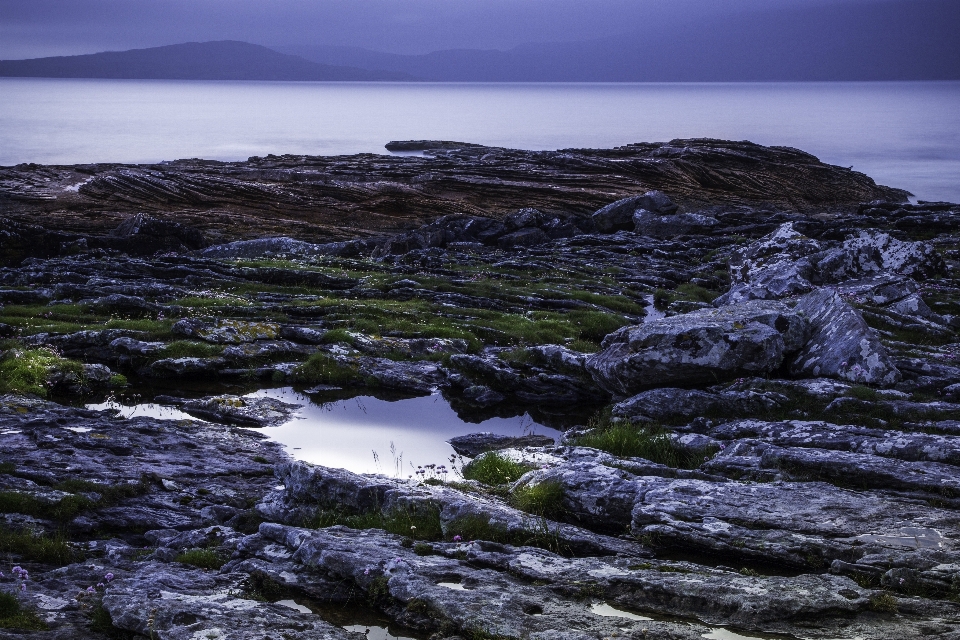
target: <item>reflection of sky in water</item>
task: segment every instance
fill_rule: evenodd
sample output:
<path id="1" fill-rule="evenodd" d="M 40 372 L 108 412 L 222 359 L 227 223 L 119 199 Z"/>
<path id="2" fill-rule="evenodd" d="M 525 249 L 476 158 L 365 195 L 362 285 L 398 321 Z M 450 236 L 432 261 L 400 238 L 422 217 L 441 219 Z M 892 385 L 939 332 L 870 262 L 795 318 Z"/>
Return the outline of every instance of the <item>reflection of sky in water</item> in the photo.
<path id="1" fill-rule="evenodd" d="M 297 459 L 326 466 L 344 468 L 355 472 L 395 474 L 402 455 L 401 475 L 405 477 L 413 472 L 409 465 L 448 464 L 453 450 L 445 441 L 455 436 L 486 431 L 507 435 L 520 435 L 535 433 L 559 438 L 559 432 L 536 423 L 528 415 L 512 418 L 492 418 L 477 424 L 463 422 L 440 395 L 387 401 L 365 396 L 318 405 L 289 388 L 259 390 L 247 397 L 270 397 L 302 405 L 301 409 L 292 420 L 281 426 L 262 429 L 262 433 L 285 445 L 289 453 Z M 379 466 L 373 455 L 374 450 L 379 455 Z M 395 456 L 390 452 L 391 442 L 395 448 Z"/>
<path id="2" fill-rule="evenodd" d="M 96 410 L 112 410 L 117 412 L 125 418 L 138 417 L 149 417 L 161 419 L 180 420 L 196 420 L 196 418 L 185 413 L 174 407 L 166 406 L 152 403 L 148 403 L 131 405 L 123 405 L 116 402 L 107 401 L 107 402 L 95 404 L 87 404 L 85 408 Z"/>
<path id="3" fill-rule="evenodd" d="M 454 452 L 445 441 L 455 436 L 486 432 L 516 436 L 534 433 L 559 439 L 560 432 L 537 423 L 527 414 L 512 418 L 491 418 L 478 424 L 466 423 L 458 417 L 446 400 L 439 395 L 388 401 L 367 396 L 316 404 L 307 396 L 286 388 L 260 390 L 244 397 L 270 397 L 302 406 L 288 422 L 280 426 L 257 429 L 266 436 L 285 445 L 288 453 L 294 458 L 321 465 L 346 469 L 359 473 L 381 473 L 405 477 L 414 472 L 410 465 L 445 464 L 449 467 L 449 458 Z M 151 403 L 124 405 L 113 402 L 86 405 L 88 409 L 117 411 L 126 418 L 142 416 L 175 420 L 197 420 L 176 408 Z"/>

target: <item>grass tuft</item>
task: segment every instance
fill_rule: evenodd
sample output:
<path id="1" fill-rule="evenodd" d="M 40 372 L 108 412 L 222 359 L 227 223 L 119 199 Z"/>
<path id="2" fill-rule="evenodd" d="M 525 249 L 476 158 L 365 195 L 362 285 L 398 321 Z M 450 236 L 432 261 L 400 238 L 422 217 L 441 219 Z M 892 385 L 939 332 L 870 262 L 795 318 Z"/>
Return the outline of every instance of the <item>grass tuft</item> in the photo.
<path id="1" fill-rule="evenodd" d="M 464 466 L 462 472 L 464 479 L 477 481 L 487 485 L 504 485 L 515 481 L 535 467 L 526 463 L 516 461 L 499 452 L 489 452 L 479 456 Z"/>
<path id="2" fill-rule="evenodd" d="M 206 570 L 218 570 L 224 565 L 226 561 L 218 555 L 216 551 L 209 549 L 204 549 L 196 548 L 185 551 L 176 557 L 174 561 L 184 564 L 188 564 Z"/>
<path id="3" fill-rule="evenodd" d="M 43 397 L 47 397 L 47 379 L 54 370 L 68 371 L 83 376 L 82 364 L 62 358 L 49 349 L 38 348 L 36 349 L 12 349 L 6 352 L 0 360 L 0 393 L 28 393 Z"/>
<path id="4" fill-rule="evenodd" d="M 511 496 L 510 503 L 518 509 L 543 517 L 553 518 L 561 512 L 564 493 L 562 485 L 555 481 L 547 481 L 536 484 L 531 484 L 517 489 Z"/>
<path id="5" fill-rule="evenodd" d="M 223 352 L 224 347 L 220 345 L 216 345 L 203 342 L 188 340 L 179 340 L 168 343 L 159 352 L 160 358 L 181 358 L 190 357 L 203 358 L 219 356 Z"/>
<path id="6" fill-rule="evenodd" d="M 295 369 L 294 373 L 295 379 L 299 382 L 309 384 L 320 384 L 343 385 L 355 383 L 359 380 L 358 372 L 354 369 L 340 363 L 325 353 L 315 353 Z"/>
<path id="7" fill-rule="evenodd" d="M 35 611 L 23 607 L 18 597 L 13 593 L 0 590 L 0 629 L 12 629 L 32 631 L 40 631 L 49 629 L 46 624 Z"/>
<path id="8" fill-rule="evenodd" d="M 691 451 L 677 446 L 671 439 L 668 431 L 660 425 L 651 423 L 641 426 L 623 422 L 611 422 L 609 412 L 602 412 L 591 418 L 588 425 L 592 430 L 574 439 L 576 445 L 602 450 L 619 457 L 637 457 L 675 468 L 695 469 L 702 464 L 704 455 L 711 453 L 706 451 Z"/>
<path id="9" fill-rule="evenodd" d="M 15 531 L 0 525 L 0 554 L 14 556 L 24 560 L 59 566 L 64 566 L 75 561 L 78 555 L 61 534 L 50 536 L 37 532 L 26 530 Z"/>
<path id="10" fill-rule="evenodd" d="M 379 511 L 373 511 L 360 514 L 352 514 L 339 509 L 321 509 L 303 525 L 310 528 L 323 528 L 340 525 L 359 530 L 366 529 L 381 529 L 393 534 L 405 536 L 415 540 L 435 541 L 444 539 L 443 530 L 441 526 L 439 509 L 414 510 L 397 509 L 385 514 Z"/>

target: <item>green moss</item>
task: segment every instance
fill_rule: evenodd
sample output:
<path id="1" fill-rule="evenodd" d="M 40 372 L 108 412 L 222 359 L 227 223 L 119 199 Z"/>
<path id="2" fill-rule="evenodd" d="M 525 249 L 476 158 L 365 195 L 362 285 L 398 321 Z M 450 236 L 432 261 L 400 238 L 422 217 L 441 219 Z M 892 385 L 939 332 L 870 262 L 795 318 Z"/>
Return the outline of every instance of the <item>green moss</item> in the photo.
<path id="1" fill-rule="evenodd" d="M 533 465 L 516 461 L 498 452 L 489 452 L 479 456 L 464 466 L 462 470 L 463 477 L 468 480 L 474 480 L 487 485 L 503 485 L 516 481 L 525 473 L 533 469 Z"/>
<path id="2" fill-rule="evenodd" d="M 88 509 L 113 505 L 126 498 L 142 495 L 149 490 L 149 483 L 145 481 L 137 483 L 123 483 L 112 485 L 96 483 L 84 480 L 74 479 L 59 483 L 51 488 L 71 494 L 54 501 L 41 499 L 29 494 L 16 491 L 0 491 L 0 513 L 18 513 L 65 523 L 71 521 L 80 513 Z M 93 498 L 83 494 L 97 494 Z"/>
<path id="3" fill-rule="evenodd" d="M 350 332 L 345 329 L 333 329 L 324 334 L 322 339 L 324 343 L 328 344 L 345 343 L 350 345 L 354 344 L 356 339 Z"/>
<path id="4" fill-rule="evenodd" d="M 159 357 L 164 358 L 179 358 L 190 357 L 203 358 L 219 356 L 223 352 L 224 347 L 220 345 L 216 345 L 203 342 L 187 340 L 177 340 L 166 345 L 159 351 Z"/>
<path id="5" fill-rule="evenodd" d="M 83 368 L 81 363 L 65 359 L 48 349 L 38 348 L 36 349 L 12 349 L 6 352 L 0 360 L 0 393 L 28 393 L 46 397 L 48 393 L 46 384 L 50 374 L 56 370 L 74 373 L 82 377 Z"/>
<path id="6" fill-rule="evenodd" d="M 567 344 L 566 347 L 574 351 L 585 353 L 594 353 L 600 350 L 600 343 L 587 340 L 578 339 Z"/>
<path id="7" fill-rule="evenodd" d="M 217 552 L 211 549 L 204 549 L 196 548 L 185 551 L 176 557 L 174 561 L 184 564 L 188 564 L 206 570 L 219 570 L 226 562 Z"/>
<path id="8" fill-rule="evenodd" d="M 870 401 L 874 401 L 878 399 L 878 394 L 875 389 L 861 385 L 856 385 L 850 388 L 849 394 L 853 397 L 861 400 Z"/>

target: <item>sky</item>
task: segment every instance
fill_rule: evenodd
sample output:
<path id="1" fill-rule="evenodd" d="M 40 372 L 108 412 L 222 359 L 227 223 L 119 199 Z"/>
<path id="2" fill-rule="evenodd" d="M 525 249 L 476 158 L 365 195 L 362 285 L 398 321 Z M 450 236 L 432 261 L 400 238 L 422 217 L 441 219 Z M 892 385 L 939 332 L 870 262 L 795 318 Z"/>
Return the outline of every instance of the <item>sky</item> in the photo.
<path id="1" fill-rule="evenodd" d="M 869 12 L 869 5 L 885 0 L 679 0 L 0 0 L 0 59 L 15 59 L 132 49 L 185 42 L 231 39 L 266 45 L 319 45 L 354 46 L 395 53 L 415 54 L 453 48 L 506 49 L 528 42 L 566 42 L 588 40 L 624 33 L 637 33 L 686 22 L 735 17 L 739 14 L 787 10 L 797 7 L 852 5 Z"/>

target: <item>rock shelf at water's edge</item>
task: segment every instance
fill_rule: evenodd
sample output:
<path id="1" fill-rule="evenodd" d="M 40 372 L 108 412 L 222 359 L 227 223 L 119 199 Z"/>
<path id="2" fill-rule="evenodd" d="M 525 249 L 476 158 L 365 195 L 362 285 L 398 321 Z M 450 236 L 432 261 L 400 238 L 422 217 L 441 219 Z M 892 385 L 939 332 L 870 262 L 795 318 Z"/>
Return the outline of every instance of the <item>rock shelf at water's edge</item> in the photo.
<path id="1" fill-rule="evenodd" d="M 906 202 L 906 194 L 792 149 L 696 139 L 603 150 L 528 152 L 446 142 L 390 143 L 425 157 L 272 157 L 234 164 L 184 160 L 155 166 L 12 167 L 0 173 L 0 516 L 0 591 L 18 594 L 0 608 L 0 638 L 362 638 L 344 627 L 375 623 L 415 638 L 701 638 L 718 627 L 800 639 L 960 638 L 960 282 L 957 278 L 960 204 Z M 454 440 L 456 474 L 431 465 L 409 478 L 364 475 L 298 462 L 268 437 L 297 407 L 243 393 L 263 386 L 293 386 L 319 402 L 362 394 L 392 397 L 441 393 L 465 420 L 523 414 L 564 431 L 562 440 L 479 435 Z M 75 405 L 107 397 L 176 407 L 197 420 L 126 419 Z"/>

